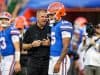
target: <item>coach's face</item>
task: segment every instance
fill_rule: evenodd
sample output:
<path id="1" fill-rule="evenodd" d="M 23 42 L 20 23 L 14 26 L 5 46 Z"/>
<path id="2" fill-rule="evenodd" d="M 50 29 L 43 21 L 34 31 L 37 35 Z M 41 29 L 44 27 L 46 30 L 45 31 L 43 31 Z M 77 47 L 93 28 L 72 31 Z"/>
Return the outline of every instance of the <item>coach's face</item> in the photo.
<path id="1" fill-rule="evenodd" d="M 37 17 L 38 24 L 42 26 L 45 26 L 47 22 L 47 13 L 44 11 L 43 11 L 39 13 Z"/>

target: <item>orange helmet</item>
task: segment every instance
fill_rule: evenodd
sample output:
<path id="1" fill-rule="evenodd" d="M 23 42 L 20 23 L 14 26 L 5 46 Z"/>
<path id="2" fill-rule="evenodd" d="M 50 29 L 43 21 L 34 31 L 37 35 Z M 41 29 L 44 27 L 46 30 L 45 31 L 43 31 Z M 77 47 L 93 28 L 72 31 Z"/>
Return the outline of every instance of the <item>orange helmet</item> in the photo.
<path id="1" fill-rule="evenodd" d="M 76 24 L 80 26 L 80 27 L 84 27 L 82 26 L 86 25 L 87 21 L 88 22 L 86 18 L 84 17 L 77 17 L 74 22 Z"/>
<path id="2" fill-rule="evenodd" d="M 25 25 L 25 17 L 23 16 L 18 16 L 15 20 L 15 27 L 19 29 L 23 29 Z"/>
<path id="3" fill-rule="evenodd" d="M 61 19 L 62 16 L 65 16 L 65 9 L 63 4 L 59 2 L 54 2 L 49 5 L 47 10 L 48 14 L 54 14 L 55 12 L 55 17 L 57 20 Z"/>

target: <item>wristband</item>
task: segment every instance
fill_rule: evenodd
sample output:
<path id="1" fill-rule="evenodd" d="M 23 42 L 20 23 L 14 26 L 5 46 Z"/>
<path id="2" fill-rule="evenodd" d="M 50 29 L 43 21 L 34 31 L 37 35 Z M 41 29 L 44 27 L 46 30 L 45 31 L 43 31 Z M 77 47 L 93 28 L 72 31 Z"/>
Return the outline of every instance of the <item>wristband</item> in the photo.
<path id="1" fill-rule="evenodd" d="M 15 61 L 20 61 L 20 52 L 19 51 L 15 51 Z"/>

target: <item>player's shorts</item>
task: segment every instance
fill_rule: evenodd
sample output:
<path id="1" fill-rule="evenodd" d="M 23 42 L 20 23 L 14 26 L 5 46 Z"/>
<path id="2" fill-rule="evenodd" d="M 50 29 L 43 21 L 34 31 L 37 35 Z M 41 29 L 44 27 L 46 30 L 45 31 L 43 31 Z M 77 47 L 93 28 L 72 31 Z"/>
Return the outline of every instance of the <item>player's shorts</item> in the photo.
<path id="1" fill-rule="evenodd" d="M 59 56 L 50 56 L 49 67 L 49 69 L 48 74 L 51 75 L 67 75 L 67 73 L 70 67 L 70 59 L 68 55 L 67 55 L 65 59 L 64 60 L 61 65 L 60 72 L 58 73 L 53 73 L 54 67 L 56 63 L 59 58 Z"/>
<path id="2" fill-rule="evenodd" d="M 15 65 L 14 59 L 14 55 L 8 55 L 10 56 L 6 56 L 2 57 L 1 62 L 1 75 L 12 75 L 14 71 L 14 63 Z"/>

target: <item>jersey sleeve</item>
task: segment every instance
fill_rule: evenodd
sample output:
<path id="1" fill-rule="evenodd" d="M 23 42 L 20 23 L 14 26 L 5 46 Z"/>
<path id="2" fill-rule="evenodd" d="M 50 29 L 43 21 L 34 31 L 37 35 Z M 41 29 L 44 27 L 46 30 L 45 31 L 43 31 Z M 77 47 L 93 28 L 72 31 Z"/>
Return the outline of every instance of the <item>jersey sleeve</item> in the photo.
<path id="1" fill-rule="evenodd" d="M 19 35 L 20 33 L 20 31 L 19 30 L 15 28 L 11 28 L 10 34 L 13 36 L 14 35 Z"/>
<path id="2" fill-rule="evenodd" d="M 11 28 L 10 35 L 11 33 L 11 38 L 13 42 L 19 41 L 19 39 L 20 31 L 15 28 Z"/>
<path id="3" fill-rule="evenodd" d="M 67 37 L 71 38 L 72 37 L 73 29 L 72 24 L 70 22 L 66 21 L 62 21 L 60 28 L 61 32 L 61 34 L 62 38 L 66 38 Z"/>

